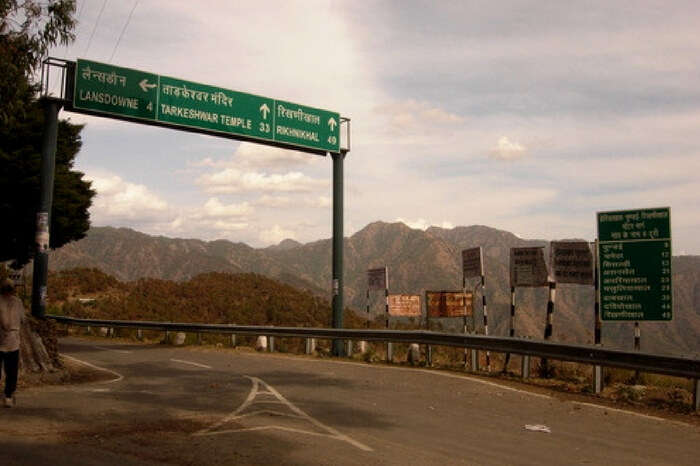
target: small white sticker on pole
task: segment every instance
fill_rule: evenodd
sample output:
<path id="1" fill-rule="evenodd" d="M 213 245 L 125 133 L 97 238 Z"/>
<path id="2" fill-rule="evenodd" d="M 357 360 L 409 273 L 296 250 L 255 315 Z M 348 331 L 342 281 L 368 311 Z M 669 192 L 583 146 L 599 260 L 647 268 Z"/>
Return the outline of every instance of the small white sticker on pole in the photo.
<path id="1" fill-rule="evenodd" d="M 35 239 L 38 250 L 38 252 L 43 253 L 48 252 L 49 248 L 49 243 L 50 239 L 49 232 L 49 227 L 48 212 L 37 212 L 37 224 L 36 235 Z"/>

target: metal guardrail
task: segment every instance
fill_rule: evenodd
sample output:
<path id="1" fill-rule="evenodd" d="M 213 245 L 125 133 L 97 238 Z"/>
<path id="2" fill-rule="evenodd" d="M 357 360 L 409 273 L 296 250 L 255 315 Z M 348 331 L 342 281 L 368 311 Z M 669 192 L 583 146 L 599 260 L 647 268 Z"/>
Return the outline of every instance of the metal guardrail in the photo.
<path id="1" fill-rule="evenodd" d="M 427 331 L 408 331 L 373 329 L 345 329 L 257 326 L 217 324 L 175 323 L 152 321 L 136 321 L 83 319 L 53 315 L 45 316 L 58 322 L 71 325 L 124 328 L 133 328 L 147 330 L 206 333 L 221 333 L 243 335 L 262 335 L 267 336 L 376 341 L 410 343 L 440 346 L 462 347 L 471 349 L 516 354 L 618 368 L 696 379 L 700 379 L 700 359 L 656 355 L 647 353 L 616 350 L 594 346 L 563 344 L 506 337 L 446 333 Z"/>

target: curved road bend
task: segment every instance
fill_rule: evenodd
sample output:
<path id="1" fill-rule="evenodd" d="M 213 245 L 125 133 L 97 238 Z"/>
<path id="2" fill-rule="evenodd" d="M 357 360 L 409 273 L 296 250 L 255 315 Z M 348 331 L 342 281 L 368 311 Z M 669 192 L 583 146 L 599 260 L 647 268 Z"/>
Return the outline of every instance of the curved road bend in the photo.
<path id="1" fill-rule="evenodd" d="M 61 341 L 62 354 L 105 371 L 105 381 L 79 385 L 46 387 L 26 390 L 18 394 L 18 408 L 0 410 L 0 453 L 2 466 L 33 464 L 97 465 L 210 464 L 325 464 L 329 465 L 406 464 L 642 464 L 667 465 L 697 464 L 700 427 L 521 391 L 465 376 L 434 373 L 430 371 L 236 351 L 121 344 L 72 338 Z M 552 433 L 525 430 L 524 425 L 546 425 Z"/>

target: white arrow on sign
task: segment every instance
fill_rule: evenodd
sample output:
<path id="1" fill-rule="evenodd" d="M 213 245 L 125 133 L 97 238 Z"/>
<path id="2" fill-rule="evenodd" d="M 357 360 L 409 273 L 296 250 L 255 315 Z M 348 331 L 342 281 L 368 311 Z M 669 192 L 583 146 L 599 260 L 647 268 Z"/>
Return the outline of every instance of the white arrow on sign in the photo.
<path id="1" fill-rule="evenodd" d="M 330 119 L 329 117 L 328 124 L 329 126 L 331 131 L 335 130 L 334 129 L 337 124 L 336 120 L 332 117 Z"/>
<path id="2" fill-rule="evenodd" d="M 139 85 L 144 92 L 148 92 L 150 90 L 149 89 L 157 87 L 156 86 L 156 84 L 150 83 L 148 83 L 147 79 L 143 79 L 143 80 L 139 82 Z"/>
<path id="3" fill-rule="evenodd" d="M 263 103 L 260 107 L 259 109 L 261 112 L 263 116 L 263 119 L 266 119 L 268 114 L 270 110 L 266 103 Z"/>

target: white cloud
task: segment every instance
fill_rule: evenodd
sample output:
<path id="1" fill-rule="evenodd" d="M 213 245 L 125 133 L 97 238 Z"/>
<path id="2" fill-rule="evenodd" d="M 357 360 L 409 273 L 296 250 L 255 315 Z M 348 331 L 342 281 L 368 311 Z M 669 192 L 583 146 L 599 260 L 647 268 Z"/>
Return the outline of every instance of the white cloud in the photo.
<path id="1" fill-rule="evenodd" d="M 319 196 L 314 198 L 307 198 L 304 200 L 304 204 L 309 207 L 318 208 L 326 208 L 332 206 L 332 202 L 330 197 L 326 196 Z"/>
<path id="2" fill-rule="evenodd" d="M 226 205 L 220 202 L 218 198 L 214 197 L 207 200 L 203 207 L 201 214 L 203 217 L 216 218 L 221 218 L 240 217 L 249 215 L 254 211 L 247 201 L 239 204 L 230 204 Z"/>
<path id="3" fill-rule="evenodd" d="M 126 181 L 117 175 L 109 174 L 86 175 L 86 179 L 92 182 L 92 186 L 97 193 L 90 211 L 93 222 L 99 224 L 109 224 L 120 223 L 127 220 L 132 221 L 147 222 L 162 221 L 172 216 L 167 203 L 157 195 L 149 190 L 146 186 Z"/>
<path id="4" fill-rule="evenodd" d="M 285 239 L 295 239 L 297 235 L 293 231 L 284 229 L 278 225 L 274 225 L 272 228 L 265 230 L 261 231 L 259 237 L 260 240 L 264 245 L 277 244 Z"/>
<path id="5" fill-rule="evenodd" d="M 288 207 L 291 203 L 291 199 L 286 196 L 276 196 L 264 195 L 254 202 L 255 204 L 260 206 L 273 208 Z"/>
<path id="6" fill-rule="evenodd" d="M 444 221 L 439 224 L 432 223 L 428 221 L 423 218 L 420 218 L 414 221 L 405 220 L 401 218 L 398 218 L 394 221 L 403 223 L 410 228 L 415 229 L 425 230 L 432 226 L 436 226 L 447 229 L 453 229 L 455 225 L 448 221 Z"/>
<path id="7" fill-rule="evenodd" d="M 254 171 L 250 172 L 244 172 L 235 168 L 227 168 L 217 173 L 201 175 L 197 180 L 197 184 L 203 186 L 206 192 L 228 194 L 246 192 L 307 192 L 329 185 L 327 180 L 314 179 L 300 172 L 290 172 L 282 174 L 268 174 Z"/>
<path id="8" fill-rule="evenodd" d="M 519 143 L 511 140 L 507 136 L 502 136 L 498 141 L 496 146 L 490 151 L 490 157 L 501 160 L 515 160 L 521 158 L 526 155 L 527 150 L 526 147 Z"/>

